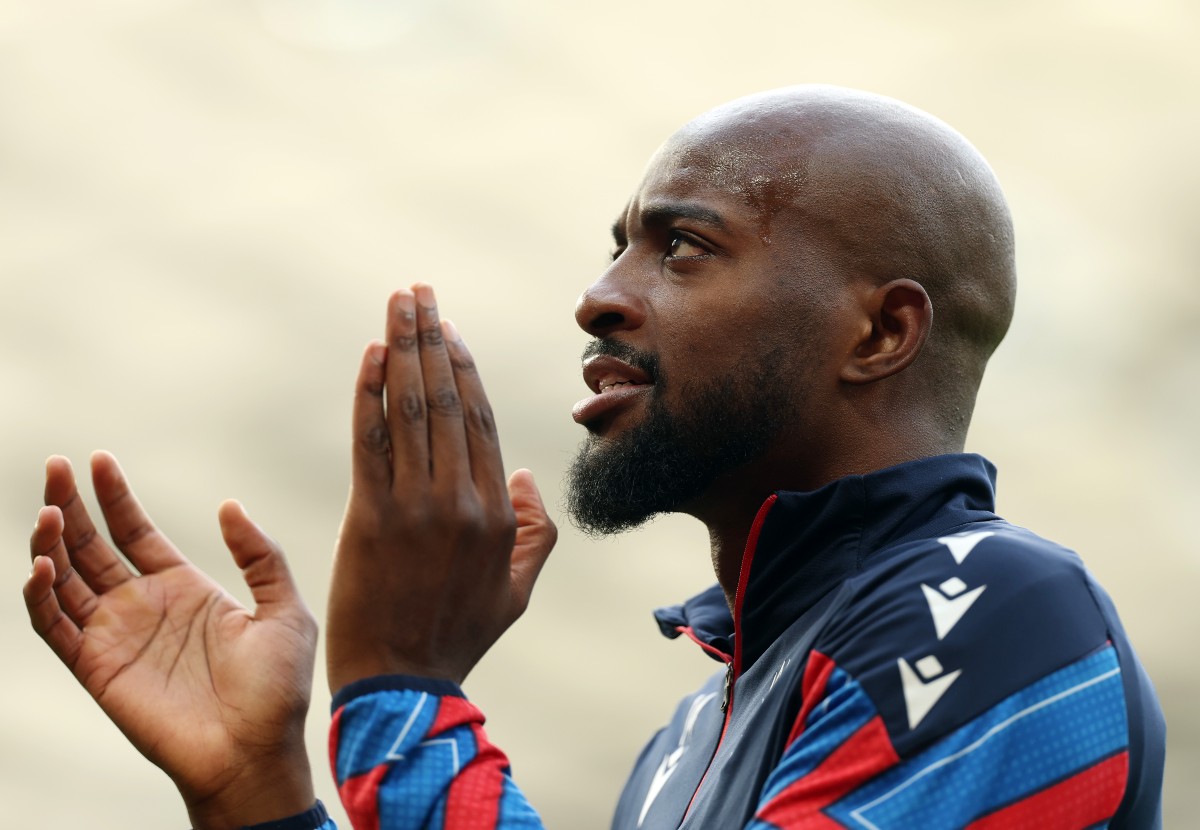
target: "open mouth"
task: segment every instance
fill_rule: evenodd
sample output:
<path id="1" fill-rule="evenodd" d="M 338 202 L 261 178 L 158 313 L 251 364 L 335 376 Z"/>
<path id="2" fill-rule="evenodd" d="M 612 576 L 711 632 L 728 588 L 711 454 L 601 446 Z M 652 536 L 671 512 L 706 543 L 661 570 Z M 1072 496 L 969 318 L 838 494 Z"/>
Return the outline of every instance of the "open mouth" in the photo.
<path id="1" fill-rule="evenodd" d="M 644 385 L 631 380 L 603 380 L 599 382 L 598 390 L 598 394 L 604 394 L 618 388 L 632 386 Z"/>
<path id="2" fill-rule="evenodd" d="M 610 355 L 597 355 L 585 361 L 583 368 L 584 381 L 594 394 L 578 402 L 573 409 L 573 417 L 576 422 L 592 428 L 602 416 L 613 414 L 639 400 L 653 385 L 653 380 L 648 373 L 624 361 Z"/>

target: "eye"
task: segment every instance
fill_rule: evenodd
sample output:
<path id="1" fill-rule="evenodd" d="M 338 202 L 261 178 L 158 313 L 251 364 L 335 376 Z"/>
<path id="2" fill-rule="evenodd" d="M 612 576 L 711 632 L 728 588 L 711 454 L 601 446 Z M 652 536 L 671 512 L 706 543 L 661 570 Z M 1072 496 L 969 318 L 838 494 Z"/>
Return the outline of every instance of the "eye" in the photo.
<path id="1" fill-rule="evenodd" d="M 709 252 L 689 236 L 677 231 L 670 233 L 668 244 L 668 257 L 681 259 L 694 258 L 708 255 Z"/>
<path id="2" fill-rule="evenodd" d="M 615 261 L 621 256 L 625 249 L 625 246 L 618 246 L 612 250 L 610 255 L 611 261 Z"/>

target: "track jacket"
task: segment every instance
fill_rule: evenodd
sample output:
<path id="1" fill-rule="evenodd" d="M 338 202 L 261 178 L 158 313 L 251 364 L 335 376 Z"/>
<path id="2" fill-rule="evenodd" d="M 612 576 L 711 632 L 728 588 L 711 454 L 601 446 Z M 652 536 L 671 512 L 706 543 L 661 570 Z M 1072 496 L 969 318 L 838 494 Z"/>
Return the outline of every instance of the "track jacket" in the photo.
<path id="1" fill-rule="evenodd" d="M 680 705 L 671 723 L 653 738 L 638 760 L 612 819 L 614 830 L 681 828 L 728 830 L 1011 828 L 1160 828 L 1165 725 L 1151 684 L 1133 653 L 1111 602 L 1074 554 L 994 515 L 994 467 L 976 455 L 928 458 L 837 482 L 810 493 L 776 493 L 761 507 L 747 542 L 732 617 L 718 588 L 655 615 L 667 636 L 687 635 L 727 667 Z M 453 683 L 383 676 L 352 684 L 335 697 L 330 749 L 339 792 L 356 830 L 538 828 L 542 823 L 510 778 L 506 759 L 484 736 L 481 714 Z"/>

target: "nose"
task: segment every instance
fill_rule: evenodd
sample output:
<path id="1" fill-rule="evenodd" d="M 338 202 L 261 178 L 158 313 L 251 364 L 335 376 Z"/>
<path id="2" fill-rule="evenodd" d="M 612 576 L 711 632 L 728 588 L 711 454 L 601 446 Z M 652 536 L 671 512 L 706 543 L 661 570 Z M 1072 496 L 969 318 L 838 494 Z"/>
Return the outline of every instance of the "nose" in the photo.
<path id="1" fill-rule="evenodd" d="M 578 325 L 586 332 L 595 337 L 603 337 L 618 331 L 637 330 L 645 321 L 646 313 L 642 298 L 632 291 L 628 279 L 623 279 L 618 268 L 619 259 L 583 293 L 576 304 L 575 315 Z"/>

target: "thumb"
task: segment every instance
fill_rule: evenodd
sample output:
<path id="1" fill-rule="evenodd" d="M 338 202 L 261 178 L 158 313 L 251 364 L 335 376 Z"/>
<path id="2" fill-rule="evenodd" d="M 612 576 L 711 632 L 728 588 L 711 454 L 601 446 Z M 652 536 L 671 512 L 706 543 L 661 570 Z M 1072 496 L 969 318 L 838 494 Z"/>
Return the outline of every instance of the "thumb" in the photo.
<path id="1" fill-rule="evenodd" d="M 280 546 L 249 518 L 241 504 L 235 500 L 227 500 L 220 505 L 218 516 L 224 540 L 251 591 L 256 606 L 256 616 L 269 617 L 282 612 L 302 602 Z"/>
<path id="2" fill-rule="evenodd" d="M 528 469 L 518 469 L 508 479 L 508 490 L 517 523 L 516 539 L 512 556 L 511 569 L 513 582 L 527 601 L 534 584 L 557 539 L 557 528 L 547 513 L 532 474 Z"/>

